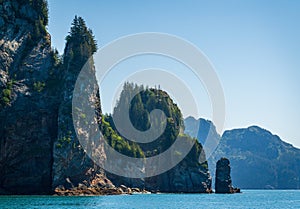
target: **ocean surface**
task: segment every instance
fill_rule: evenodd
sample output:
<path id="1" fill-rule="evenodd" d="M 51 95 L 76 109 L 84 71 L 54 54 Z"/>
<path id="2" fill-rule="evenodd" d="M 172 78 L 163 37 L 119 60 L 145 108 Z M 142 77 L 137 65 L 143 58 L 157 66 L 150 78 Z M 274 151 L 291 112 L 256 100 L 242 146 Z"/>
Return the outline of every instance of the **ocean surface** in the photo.
<path id="1" fill-rule="evenodd" d="M 108 196 L 78 197 L 67 197 L 45 196 L 0 196 L 0 208 L 4 209 L 75 209 L 82 208 L 86 209 L 111 208 L 163 208 L 171 209 L 176 208 L 206 208 L 204 209 L 213 208 L 268 208 L 272 209 L 277 208 L 283 209 L 290 208 L 300 208 L 300 190 L 243 190 L 243 193 L 239 194 L 144 194 L 130 195 Z"/>

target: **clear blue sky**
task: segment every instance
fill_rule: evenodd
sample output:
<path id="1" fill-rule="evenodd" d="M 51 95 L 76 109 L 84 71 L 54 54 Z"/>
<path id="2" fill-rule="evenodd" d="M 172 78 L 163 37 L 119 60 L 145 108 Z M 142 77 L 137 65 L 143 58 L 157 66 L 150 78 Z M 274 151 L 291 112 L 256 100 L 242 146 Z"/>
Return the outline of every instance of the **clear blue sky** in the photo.
<path id="1" fill-rule="evenodd" d="M 254 0 L 250 1 L 236 1 L 229 0 L 225 1 L 177 0 L 155 0 L 147 1 L 129 0 L 123 1 L 109 0 L 92 0 L 88 1 L 78 0 L 49 0 L 50 14 L 49 31 L 52 37 L 52 45 L 62 52 L 65 44 L 64 40 L 69 30 L 72 20 L 76 14 L 83 17 L 94 33 L 100 47 L 119 37 L 134 33 L 147 32 L 160 32 L 173 34 L 183 38 L 193 43 L 207 55 L 214 65 L 224 90 L 226 102 L 226 118 L 225 129 L 228 129 L 258 125 L 278 135 L 284 140 L 300 147 L 300 33 L 300 1 L 295 0 L 267 1 Z M 199 115 L 210 119 L 211 112 L 208 98 L 203 98 L 203 110 Z M 107 96 L 101 95 L 102 104 L 106 108 Z M 165 64 L 160 59 L 156 60 L 159 65 L 169 65 L 167 60 Z"/>

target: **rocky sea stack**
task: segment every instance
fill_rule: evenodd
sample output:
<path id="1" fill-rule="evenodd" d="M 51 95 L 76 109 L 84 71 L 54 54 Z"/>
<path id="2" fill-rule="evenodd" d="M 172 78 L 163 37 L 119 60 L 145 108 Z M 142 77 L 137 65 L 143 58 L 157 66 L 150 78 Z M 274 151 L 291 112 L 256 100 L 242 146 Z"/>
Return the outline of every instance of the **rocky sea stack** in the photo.
<path id="1" fill-rule="evenodd" d="M 228 159 L 226 158 L 221 158 L 218 162 L 217 160 L 216 169 L 215 188 L 215 192 L 218 193 L 239 193 L 240 191 L 241 190 L 237 188 L 233 188 L 230 173 L 231 172 L 230 163 Z"/>

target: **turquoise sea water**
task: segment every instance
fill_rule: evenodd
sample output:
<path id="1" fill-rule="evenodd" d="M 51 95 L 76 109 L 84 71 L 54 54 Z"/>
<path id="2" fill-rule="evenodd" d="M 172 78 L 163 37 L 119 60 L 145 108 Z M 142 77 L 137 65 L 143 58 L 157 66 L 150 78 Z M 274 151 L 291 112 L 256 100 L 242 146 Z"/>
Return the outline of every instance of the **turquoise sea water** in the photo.
<path id="1" fill-rule="evenodd" d="M 243 190 L 243 193 L 230 195 L 228 194 L 153 194 L 131 195 L 84 197 L 66 197 L 44 196 L 0 196 L 0 208 L 3 209 L 60 209 L 75 209 L 82 208 L 86 209 L 107 208 L 194 208 L 192 209 L 201 208 L 270 208 L 278 208 L 282 209 L 291 208 L 300 208 L 300 190 Z"/>

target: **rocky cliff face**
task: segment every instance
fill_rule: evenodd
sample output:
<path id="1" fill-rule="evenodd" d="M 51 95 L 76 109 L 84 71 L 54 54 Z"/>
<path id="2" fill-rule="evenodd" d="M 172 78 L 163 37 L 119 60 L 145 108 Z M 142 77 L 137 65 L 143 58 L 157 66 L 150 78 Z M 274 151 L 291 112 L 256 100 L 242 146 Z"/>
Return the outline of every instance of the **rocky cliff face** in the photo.
<path id="1" fill-rule="evenodd" d="M 48 193 L 51 191 L 52 175 L 52 151 L 53 141 L 56 137 L 57 131 L 57 109 L 56 88 L 52 86 L 56 79 L 53 74 L 56 72 L 54 56 L 50 44 L 50 35 L 39 29 L 44 27 L 43 22 L 44 20 L 34 6 L 27 2 L 3 0 L 0 5 L 0 84 L 0 92 L 1 96 L 0 107 L 0 188 L 9 193 L 19 194 L 30 193 Z M 35 24 L 37 19 L 40 19 L 39 25 Z"/>
<path id="2" fill-rule="evenodd" d="M 74 129 L 73 117 L 84 117 L 86 124 L 76 124 L 82 128 L 86 138 L 90 138 L 96 133 L 91 133 L 93 129 L 90 123 L 95 121 L 98 125 L 101 120 L 101 114 L 99 90 L 96 80 L 94 67 L 92 61 L 88 68 L 87 67 L 85 78 L 80 84 L 81 85 L 80 90 L 76 92 L 78 97 L 82 96 L 81 102 L 75 107 L 73 107 L 76 111 L 73 115 L 72 108 L 72 101 L 76 81 L 82 68 L 95 51 L 91 46 L 94 42 L 91 32 L 87 28 L 83 19 L 79 17 L 75 17 L 70 34 L 67 38 L 66 49 L 65 47 L 63 64 L 61 68 L 63 72 L 62 77 L 61 99 L 58 108 L 58 124 L 57 137 L 54 142 L 53 153 L 53 164 L 52 168 L 53 172 L 53 188 L 62 185 L 67 188 L 82 182 L 84 181 L 89 184 L 99 170 L 98 166 L 90 159 L 81 146 Z M 86 116 L 82 111 L 82 108 L 88 105 L 93 106 L 95 113 L 90 117 Z M 105 159 L 105 154 L 103 153 L 98 157 Z"/>
<path id="3" fill-rule="evenodd" d="M 145 189 L 152 192 L 182 193 L 212 193 L 212 181 L 208 167 L 207 163 L 205 160 L 205 156 L 202 156 L 203 163 L 198 162 L 200 153 L 202 148 L 200 144 L 196 144 L 192 149 L 190 153 L 178 164 L 174 167 L 168 171 L 163 173 L 156 176 L 145 178 L 139 179 L 127 178 L 111 174 L 107 174 L 111 181 L 117 186 L 125 185 L 132 188 L 136 187 L 140 189 Z M 164 162 L 163 159 L 161 163 L 171 163 L 169 162 Z M 143 169 L 143 165 L 139 165 L 140 168 Z M 125 167 L 130 168 L 130 164 Z M 124 164 L 119 166 L 124 166 Z"/>
<path id="4" fill-rule="evenodd" d="M 94 51 L 89 51 L 90 47 L 84 47 L 85 51 L 80 51 L 75 58 L 73 52 L 85 42 L 91 40 L 73 41 L 68 41 L 65 51 L 64 65 L 60 64 L 57 56 L 51 46 L 50 36 L 45 29 L 47 22 L 47 5 L 45 1 L 1 1 L 0 10 L 0 25 L 1 29 L 0 40 L 0 57 L 1 61 L 0 78 L 0 92 L 1 96 L 0 107 L 0 186 L 1 193 L 26 194 L 50 194 L 56 186 L 61 185 L 69 187 L 85 180 L 90 181 L 99 170 L 83 151 L 79 144 L 73 127 L 72 112 L 72 94 L 76 80 L 82 66 Z M 84 86 L 81 93 L 89 92 L 89 97 L 99 105 L 95 108 L 99 118 L 101 113 L 98 86 L 89 86 L 89 81 L 95 79 L 95 73 L 93 67 L 91 67 L 90 75 Z M 85 33 L 89 30 L 83 27 Z"/>
<path id="5" fill-rule="evenodd" d="M 208 166 L 210 169 L 212 179 L 215 179 L 215 169 L 217 161 L 219 159 L 224 156 L 228 156 L 224 154 L 223 156 L 218 156 L 219 158 L 215 158 L 215 152 L 217 148 L 218 150 L 218 145 L 221 139 L 221 136 L 217 133 L 216 128 L 212 121 L 207 120 L 202 118 L 197 119 L 197 120 L 193 117 L 190 116 L 184 120 L 185 129 L 185 133 L 188 134 L 193 137 L 197 138 L 200 143 L 204 146 L 205 151 L 211 155 L 207 157 L 208 162 Z"/>
<path id="6" fill-rule="evenodd" d="M 157 176 L 152 177 L 145 180 L 145 188 L 150 191 L 157 191 L 171 193 L 212 193 L 211 183 L 212 184 L 210 173 L 207 168 L 202 165 L 190 165 L 191 159 L 186 158 L 181 162 L 173 168 L 166 172 Z"/>

